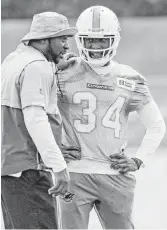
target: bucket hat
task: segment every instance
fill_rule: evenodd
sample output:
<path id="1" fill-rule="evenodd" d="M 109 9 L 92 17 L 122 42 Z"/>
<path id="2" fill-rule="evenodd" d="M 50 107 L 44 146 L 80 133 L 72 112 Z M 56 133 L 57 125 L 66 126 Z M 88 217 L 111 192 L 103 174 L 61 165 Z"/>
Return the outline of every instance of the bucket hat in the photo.
<path id="1" fill-rule="evenodd" d="M 24 36 L 21 40 L 21 42 L 37 39 L 42 39 L 55 37 L 62 36 L 73 36 L 77 33 L 77 29 L 74 27 L 70 27 L 68 21 L 66 17 L 62 15 L 55 12 L 45 12 L 38 14 L 34 15 L 29 33 Z"/>

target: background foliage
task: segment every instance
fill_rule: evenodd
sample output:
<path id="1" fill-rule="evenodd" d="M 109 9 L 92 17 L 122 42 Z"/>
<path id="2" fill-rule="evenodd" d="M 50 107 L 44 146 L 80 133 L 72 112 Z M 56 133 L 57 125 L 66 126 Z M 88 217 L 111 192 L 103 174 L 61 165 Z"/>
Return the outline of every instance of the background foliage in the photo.
<path id="1" fill-rule="evenodd" d="M 2 19 L 9 18 L 31 18 L 35 13 L 39 13 L 45 11 L 56 11 L 62 13 L 68 17 L 74 18 L 78 17 L 80 13 L 86 8 L 93 5 L 103 5 L 108 7 L 112 9 L 116 12 L 118 16 L 122 17 L 131 16 L 154 16 L 167 15 L 167 0 L 1 0 L 1 9 Z"/>

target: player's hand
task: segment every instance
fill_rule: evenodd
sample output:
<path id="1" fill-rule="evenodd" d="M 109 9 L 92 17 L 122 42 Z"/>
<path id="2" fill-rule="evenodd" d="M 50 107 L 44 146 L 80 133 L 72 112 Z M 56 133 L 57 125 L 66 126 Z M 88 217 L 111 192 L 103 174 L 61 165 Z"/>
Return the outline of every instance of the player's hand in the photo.
<path id="1" fill-rule="evenodd" d="M 54 196 L 63 195 L 67 193 L 68 193 L 69 189 L 69 187 L 70 177 L 68 172 L 67 169 L 65 169 L 59 172 L 54 172 L 54 186 L 49 189 L 48 192 L 50 195 Z"/>
<path id="2" fill-rule="evenodd" d="M 63 155 L 66 162 L 68 163 L 72 160 L 80 160 L 81 158 L 81 149 L 79 147 L 73 146 L 68 147 L 63 145 L 62 144 L 61 150 Z"/>
<path id="3" fill-rule="evenodd" d="M 112 162 L 110 167 L 113 169 L 117 170 L 122 174 L 124 174 L 128 172 L 133 172 L 139 169 L 138 168 L 138 167 L 135 161 L 132 159 L 124 155 L 120 154 L 114 154 L 110 155 L 111 162 Z"/>
<path id="4" fill-rule="evenodd" d="M 62 59 L 60 59 L 59 63 L 57 65 L 58 70 L 63 70 L 67 68 L 71 65 L 75 64 L 77 59 L 76 55 L 72 53 L 68 53 L 64 55 Z"/>

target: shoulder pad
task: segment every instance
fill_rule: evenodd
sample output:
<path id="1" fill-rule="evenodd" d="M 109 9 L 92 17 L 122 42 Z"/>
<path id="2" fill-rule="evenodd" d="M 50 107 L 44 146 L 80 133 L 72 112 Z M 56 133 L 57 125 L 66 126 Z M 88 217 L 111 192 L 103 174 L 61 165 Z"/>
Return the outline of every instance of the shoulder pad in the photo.
<path id="1" fill-rule="evenodd" d="M 66 80 L 70 79 L 70 78 L 75 76 L 77 75 L 81 75 L 84 71 L 84 70 L 81 59 L 78 57 L 76 62 L 72 65 L 65 69 L 59 72 L 59 74 L 65 78 Z"/>
<path id="2" fill-rule="evenodd" d="M 137 71 L 130 67 L 125 65 L 119 65 L 119 74 L 117 76 L 117 86 L 121 88 L 123 88 L 130 91 L 136 91 L 136 86 L 137 88 L 138 84 L 142 85 L 146 85 L 146 79 L 140 74 Z"/>
<path id="3" fill-rule="evenodd" d="M 127 65 L 119 65 L 120 71 L 120 75 L 119 77 L 134 81 L 137 83 L 141 83 L 142 84 L 143 82 L 143 85 L 146 81 L 146 79 L 138 72 L 131 67 Z"/>

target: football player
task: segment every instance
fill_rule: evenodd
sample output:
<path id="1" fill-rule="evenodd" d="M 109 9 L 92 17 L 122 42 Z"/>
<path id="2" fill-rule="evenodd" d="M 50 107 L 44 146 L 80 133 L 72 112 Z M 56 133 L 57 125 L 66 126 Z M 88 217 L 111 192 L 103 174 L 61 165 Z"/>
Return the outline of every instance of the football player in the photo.
<path id="1" fill-rule="evenodd" d="M 140 74 L 129 66 L 119 64 L 112 60 L 115 54 L 120 41 L 120 24 L 114 12 L 107 8 L 102 6 L 93 6 L 82 12 L 77 21 L 78 34 L 76 36 L 77 45 L 80 56 L 72 66 L 57 74 L 58 92 L 58 102 L 64 125 L 64 146 L 75 146 L 81 149 L 81 154 L 67 154 L 63 156 L 67 159 L 71 180 L 70 189 L 75 195 L 71 202 L 65 202 L 60 199 L 61 211 L 64 218 L 62 224 L 63 229 L 88 229 L 88 224 L 90 212 L 94 206 L 102 226 L 107 229 L 124 229 L 133 228 L 133 224 L 131 216 L 135 185 L 135 176 L 131 173 L 145 165 L 148 158 L 158 147 L 165 133 L 165 126 L 164 121 L 158 108 L 150 93 L 146 79 Z M 129 158 L 124 150 L 127 143 L 127 128 L 128 116 L 133 110 L 137 112 L 141 120 L 146 127 L 146 133 L 140 146 L 133 158 Z"/>

